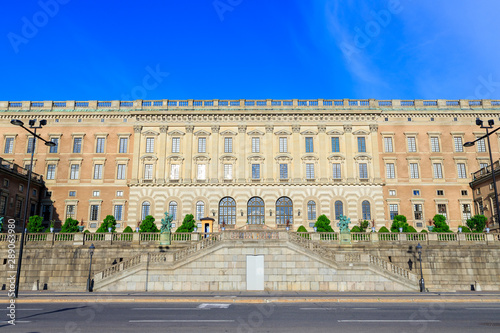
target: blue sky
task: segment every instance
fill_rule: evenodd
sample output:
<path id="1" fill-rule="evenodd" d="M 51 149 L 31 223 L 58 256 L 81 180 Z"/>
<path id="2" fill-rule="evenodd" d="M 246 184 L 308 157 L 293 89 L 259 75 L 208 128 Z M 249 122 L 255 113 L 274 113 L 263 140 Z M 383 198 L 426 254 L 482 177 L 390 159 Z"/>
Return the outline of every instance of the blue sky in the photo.
<path id="1" fill-rule="evenodd" d="M 0 100 L 88 100 L 169 99 L 348 98 L 411 99 L 500 98 L 500 0 L 469 1 L 465 0 L 390 0 L 368 1 L 346 0 L 277 1 L 261 0 L 130 1 L 62 0 L 21 1 L 5 0 L 0 15 L 0 68 L 2 75 L 0 82 Z"/>

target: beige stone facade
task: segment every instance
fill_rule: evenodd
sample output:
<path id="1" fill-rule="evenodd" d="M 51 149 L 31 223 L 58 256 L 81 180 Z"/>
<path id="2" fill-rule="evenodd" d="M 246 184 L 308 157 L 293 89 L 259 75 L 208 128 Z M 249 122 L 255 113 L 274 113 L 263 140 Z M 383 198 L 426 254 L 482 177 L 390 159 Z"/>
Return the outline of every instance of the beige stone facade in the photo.
<path id="1" fill-rule="evenodd" d="M 184 100 L 132 101 L 0 102 L 0 127 L 2 131 L 2 158 L 20 164 L 28 158 L 26 132 L 9 124 L 11 119 L 48 119 L 48 124 L 39 132 L 44 138 L 58 140 L 57 151 L 41 145 L 36 148 L 34 171 L 43 175 L 52 194 L 53 208 L 51 219 L 64 220 L 68 215 L 77 219 L 93 231 L 107 214 L 117 215 L 121 229 L 127 225 L 134 227 L 147 214 L 153 215 L 158 223 L 165 211 L 175 212 L 175 222 L 178 227 L 186 214 L 214 217 L 219 226 L 234 228 L 263 223 L 270 228 L 305 225 L 308 229 L 320 214 L 326 214 L 333 222 L 343 213 L 355 223 L 364 219 L 372 221 L 378 227 L 390 224 L 391 216 L 402 213 L 420 231 L 436 213 L 445 214 L 451 227 L 455 229 L 474 213 L 473 196 L 469 184 L 473 172 L 488 162 L 488 151 L 482 147 L 465 148 L 461 145 L 483 134 L 475 124 L 475 118 L 497 118 L 500 113 L 500 101 L 438 100 L 427 101 L 375 100 Z M 499 141 L 496 135 L 491 145 L 494 158 L 499 159 Z M 14 138 L 13 150 L 6 150 L 7 138 Z"/>

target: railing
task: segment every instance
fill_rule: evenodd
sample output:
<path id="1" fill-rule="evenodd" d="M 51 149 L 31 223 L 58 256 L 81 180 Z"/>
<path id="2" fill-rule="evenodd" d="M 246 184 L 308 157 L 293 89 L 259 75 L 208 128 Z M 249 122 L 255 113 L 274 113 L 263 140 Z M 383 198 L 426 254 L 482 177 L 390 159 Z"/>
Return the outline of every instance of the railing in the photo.
<path id="1" fill-rule="evenodd" d="M 85 233 L 84 235 L 84 239 L 85 241 L 94 242 L 101 242 L 105 241 L 105 234 L 103 233 Z"/>
<path id="2" fill-rule="evenodd" d="M 458 239 L 457 234 L 453 233 L 438 233 L 437 236 L 438 240 L 441 241 L 450 241 L 454 242 L 459 240 Z"/>
<path id="3" fill-rule="evenodd" d="M 368 254 L 370 262 L 370 264 L 377 266 L 382 268 L 383 270 L 388 271 L 394 274 L 412 281 L 415 282 L 417 281 L 417 276 L 409 271 L 405 269 L 395 265 L 389 262 L 385 261 L 378 257 Z"/>
<path id="4" fill-rule="evenodd" d="M 370 236 L 372 234 L 368 233 L 350 233 L 351 235 L 351 241 L 356 242 L 369 242 L 371 241 Z"/>
<path id="5" fill-rule="evenodd" d="M 74 239 L 75 234 L 73 233 L 55 233 L 54 236 L 54 241 L 73 241 Z"/>
<path id="6" fill-rule="evenodd" d="M 221 240 L 221 236 L 222 235 L 213 233 L 208 237 L 196 243 L 185 248 L 174 253 L 174 261 L 178 261 L 190 256 L 190 255 L 195 253 L 201 250 L 209 248 L 213 246 Z"/>
<path id="7" fill-rule="evenodd" d="M 225 236 L 224 234 L 225 239 L 229 239 L 234 240 L 236 239 L 241 240 L 269 240 L 273 239 L 275 240 L 279 239 L 279 232 L 275 231 L 225 231 Z"/>
<path id="8" fill-rule="evenodd" d="M 45 233 L 27 233 L 25 238 L 27 242 L 38 242 L 42 241 L 42 242 L 46 241 L 47 237 L 47 234 Z"/>
<path id="9" fill-rule="evenodd" d="M 191 234 L 189 233 L 172 233 L 171 241 L 191 241 Z"/>
<path id="10" fill-rule="evenodd" d="M 490 175 L 492 170 L 491 165 L 488 165 L 488 166 L 477 171 L 472 174 L 473 181 L 483 177 L 488 176 Z M 500 169 L 500 161 L 495 161 L 493 164 L 493 170 L 495 170 L 495 171 Z"/>
<path id="11" fill-rule="evenodd" d="M 140 233 L 140 242 L 146 242 L 159 241 L 160 239 L 160 233 Z"/>
<path id="12" fill-rule="evenodd" d="M 320 233 L 318 233 L 320 236 L 320 240 L 323 241 L 338 241 L 339 239 L 338 233 L 324 232 Z"/>
<path id="13" fill-rule="evenodd" d="M 0 157 L 0 166 L 3 168 L 10 170 L 10 171 L 19 175 L 26 176 L 26 179 L 28 174 L 29 170 L 18 165 L 4 159 Z M 41 182 L 44 178 L 42 176 L 36 173 L 32 172 L 31 175 L 31 179 L 37 181 Z"/>
<path id="14" fill-rule="evenodd" d="M 427 241 L 427 233 L 405 233 L 407 242 L 408 241 L 418 241 L 420 242 Z"/>
<path id="15" fill-rule="evenodd" d="M 399 235 L 396 233 L 378 233 L 379 241 L 398 241 L 399 239 Z"/>
<path id="16" fill-rule="evenodd" d="M 113 238 L 111 239 L 115 242 L 132 242 L 133 240 L 133 233 L 113 233 Z"/>
<path id="17" fill-rule="evenodd" d="M 466 241 L 479 241 L 483 242 L 486 241 L 486 237 L 485 234 L 481 233 L 464 233 Z M 498 235 L 499 237 L 500 235 L 500 234 Z"/>

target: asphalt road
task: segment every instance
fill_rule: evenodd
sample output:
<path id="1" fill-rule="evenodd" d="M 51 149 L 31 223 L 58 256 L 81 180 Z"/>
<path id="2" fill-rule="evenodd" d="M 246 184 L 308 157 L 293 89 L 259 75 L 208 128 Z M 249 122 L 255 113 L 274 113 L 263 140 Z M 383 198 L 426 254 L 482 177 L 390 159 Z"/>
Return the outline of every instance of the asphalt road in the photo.
<path id="1" fill-rule="evenodd" d="M 16 325 L 12 326 L 6 322 L 7 309 L 2 305 L 1 313 L 0 332 L 100 332 L 247 332 L 379 332 L 500 332 L 500 303 L 424 303 L 416 304 L 394 303 L 299 303 L 239 304 L 219 303 L 215 302 L 209 303 L 44 303 L 18 304 L 16 311 Z"/>

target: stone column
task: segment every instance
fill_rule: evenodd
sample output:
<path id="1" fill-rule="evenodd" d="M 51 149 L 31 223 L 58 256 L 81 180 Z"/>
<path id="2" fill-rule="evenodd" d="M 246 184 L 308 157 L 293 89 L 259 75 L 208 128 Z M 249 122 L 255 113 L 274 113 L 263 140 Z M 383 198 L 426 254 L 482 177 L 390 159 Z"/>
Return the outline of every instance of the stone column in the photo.
<path id="1" fill-rule="evenodd" d="M 371 134 L 372 150 L 371 154 L 372 158 L 372 160 L 373 182 L 378 183 L 382 182 L 381 178 L 380 171 L 380 162 L 377 156 L 379 156 L 378 135 L 378 125 L 376 124 L 372 124 L 369 126 Z"/>
<path id="2" fill-rule="evenodd" d="M 207 179 L 208 177 L 211 183 L 217 183 L 219 179 L 218 171 L 219 161 L 219 136 L 220 126 L 218 125 L 214 125 L 211 127 L 212 135 L 211 155 L 210 170 L 210 176 L 207 175 Z"/>
<path id="3" fill-rule="evenodd" d="M 274 144 L 273 139 L 274 125 L 266 125 L 265 130 L 266 132 L 264 140 L 263 145 L 262 145 L 265 150 L 265 166 L 266 164 L 265 171 L 266 169 L 265 180 L 267 182 L 274 182 L 274 178 L 275 179 L 279 178 L 279 174 L 277 177 L 274 177 L 273 170 L 274 163 L 273 154 L 273 150 Z"/>
<path id="4" fill-rule="evenodd" d="M 247 126 L 245 125 L 239 125 L 238 128 L 239 136 L 238 134 L 239 148 L 237 165 L 238 169 L 237 173 L 238 175 L 238 182 L 241 183 L 247 182 L 246 181 L 245 166 L 247 162 L 246 159 L 246 132 Z"/>
<path id="5" fill-rule="evenodd" d="M 190 125 L 186 126 L 186 134 L 184 151 L 185 153 L 185 159 L 183 177 L 183 182 L 186 183 L 191 183 L 192 181 L 192 164 L 193 142 L 193 135 L 194 127 L 193 125 Z"/>
<path id="6" fill-rule="evenodd" d="M 165 183 L 165 172 L 166 154 L 167 138 L 167 134 L 168 126 L 160 126 L 159 146 L 158 157 L 158 162 L 157 174 L 156 178 L 158 183 Z"/>
<path id="7" fill-rule="evenodd" d="M 320 182 L 328 182 L 328 162 L 327 158 L 328 150 L 328 145 L 326 131 L 326 125 L 318 125 L 318 141 L 319 163 L 319 175 L 318 175 Z"/>
<path id="8" fill-rule="evenodd" d="M 348 124 L 344 125 L 344 132 L 345 132 L 344 136 L 346 148 L 346 158 L 345 162 L 346 168 L 346 174 L 347 182 L 352 183 L 350 182 L 354 182 L 356 175 L 357 170 L 354 170 L 355 164 L 354 164 L 352 144 L 352 126 L 351 124 Z"/>
<path id="9" fill-rule="evenodd" d="M 140 152 L 140 146 L 141 136 L 142 126 L 138 125 L 133 127 L 134 129 L 134 141 L 132 171 L 132 183 L 137 183 L 139 179 L 139 174 Z"/>
<path id="10" fill-rule="evenodd" d="M 292 147 L 293 151 L 292 154 L 293 160 L 292 165 L 294 166 L 293 175 L 293 183 L 297 183 L 301 182 L 301 178 L 302 162 L 300 157 L 301 155 L 300 129 L 300 125 L 292 125 L 292 133 L 293 131 L 292 140 Z"/>

